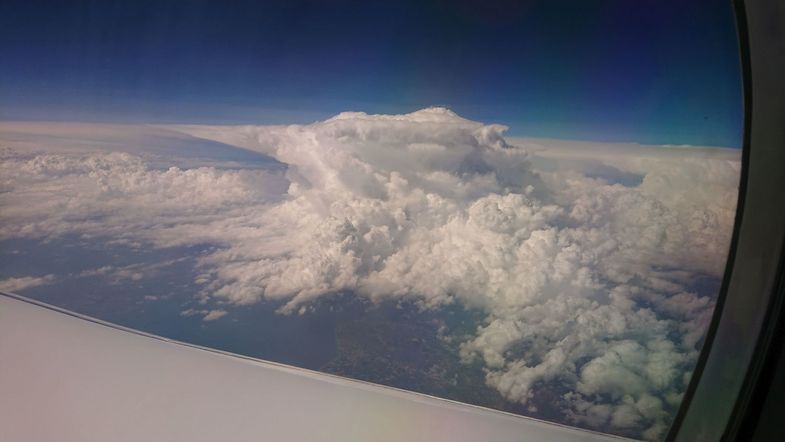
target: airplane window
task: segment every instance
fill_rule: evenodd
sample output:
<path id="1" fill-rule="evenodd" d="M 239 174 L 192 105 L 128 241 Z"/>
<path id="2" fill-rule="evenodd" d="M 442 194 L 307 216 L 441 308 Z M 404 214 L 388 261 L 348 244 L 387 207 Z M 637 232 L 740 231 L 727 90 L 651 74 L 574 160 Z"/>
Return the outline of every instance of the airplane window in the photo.
<path id="1" fill-rule="evenodd" d="M 717 301 L 731 239 L 740 177 L 743 110 L 738 46 L 732 6 L 722 2 L 626 1 L 239 2 L 42 2 L 3 1 L 0 10 L 0 289 L 135 329 L 199 345 L 595 431 L 645 440 L 663 440 L 683 399 Z"/>

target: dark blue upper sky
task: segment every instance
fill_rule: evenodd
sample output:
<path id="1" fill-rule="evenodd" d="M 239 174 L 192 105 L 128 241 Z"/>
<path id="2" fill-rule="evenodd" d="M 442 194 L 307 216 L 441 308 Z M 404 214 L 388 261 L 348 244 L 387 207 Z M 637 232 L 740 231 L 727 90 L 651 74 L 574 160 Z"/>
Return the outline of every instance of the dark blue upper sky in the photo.
<path id="1" fill-rule="evenodd" d="M 386 113 L 406 112 L 431 105 L 446 105 L 467 118 L 508 124 L 512 135 L 618 141 L 740 146 L 742 127 L 742 95 L 734 20 L 730 1 L 610 0 L 582 1 L 355 1 L 111 1 L 5 1 L 0 3 L 0 118 L 152 122 L 291 123 L 310 122 L 346 110 Z"/>

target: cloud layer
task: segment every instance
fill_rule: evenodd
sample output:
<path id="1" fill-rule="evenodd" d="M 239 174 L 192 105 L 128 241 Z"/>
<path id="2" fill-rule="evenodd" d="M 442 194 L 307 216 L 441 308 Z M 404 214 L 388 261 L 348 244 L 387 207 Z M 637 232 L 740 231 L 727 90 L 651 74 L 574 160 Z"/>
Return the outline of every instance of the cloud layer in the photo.
<path id="1" fill-rule="evenodd" d="M 508 399 L 536 409 L 540 391 L 559 392 L 552 400 L 570 423 L 657 439 L 662 436 L 683 392 L 713 308 L 713 294 L 699 292 L 695 280 L 721 277 L 734 215 L 739 169 L 738 155 L 697 149 L 625 147 L 622 152 L 544 150 L 535 143 L 512 143 L 504 138 L 505 127 L 468 121 L 441 107 L 400 115 L 344 113 L 321 123 L 290 126 L 181 126 L 170 128 L 198 137 L 261 152 L 287 165 L 286 171 L 267 169 L 244 170 L 208 167 L 156 169 L 139 156 L 126 153 L 32 154 L 7 149 L 2 159 L 0 238 L 51 238 L 73 233 L 141 247 L 213 244 L 219 247 L 199 260 L 201 298 L 239 304 L 273 300 L 283 302 L 282 313 L 305 312 L 314 299 L 346 290 L 372 300 L 407 299 L 432 310 L 454 302 L 483 312 L 486 318 L 471 336 L 463 337 L 460 354 L 466 362 L 479 361 L 487 368 L 487 383 Z M 598 170 L 636 177 L 630 185 L 596 174 Z M 225 315 L 224 310 L 204 310 L 206 321 Z M 538 167 L 555 162 L 569 167 Z"/>

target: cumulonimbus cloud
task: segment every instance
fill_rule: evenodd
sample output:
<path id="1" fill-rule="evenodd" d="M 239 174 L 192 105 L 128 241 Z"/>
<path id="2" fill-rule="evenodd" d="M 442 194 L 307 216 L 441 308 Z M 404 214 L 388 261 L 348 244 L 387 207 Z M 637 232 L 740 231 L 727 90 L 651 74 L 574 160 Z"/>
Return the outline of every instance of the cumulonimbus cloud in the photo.
<path id="1" fill-rule="evenodd" d="M 483 312 L 487 319 L 461 344 L 461 358 L 484 364 L 488 383 L 508 399 L 536 407 L 535 395 L 542 390 L 560 391 L 555 404 L 571 422 L 595 428 L 614 428 L 655 440 L 663 434 L 683 392 L 714 304 L 711 295 L 691 288 L 694 277 L 720 277 L 730 237 L 740 165 L 736 154 L 705 156 L 685 148 L 630 149 L 600 160 L 607 166 L 641 178 L 626 186 L 576 168 L 539 170 L 535 146 L 520 146 L 504 138 L 505 127 L 468 121 L 441 107 L 400 115 L 344 113 L 321 123 L 287 126 L 177 126 L 170 129 L 264 153 L 287 165 L 285 174 L 278 170 L 242 170 L 206 168 L 154 170 L 138 156 L 122 153 L 25 155 L 15 151 L 4 154 L 1 237 L 51 237 L 73 232 L 156 247 L 211 243 L 220 247 L 199 260 L 201 296 L 242 305 L 268 300 L 283 301 L 283 313 L 302 311 L 317 298 L 345 290 L 372 300 L 407 299 L 432 310 L 454 302 Z M 573 151 L 572 158 L 591 156 Z"/>

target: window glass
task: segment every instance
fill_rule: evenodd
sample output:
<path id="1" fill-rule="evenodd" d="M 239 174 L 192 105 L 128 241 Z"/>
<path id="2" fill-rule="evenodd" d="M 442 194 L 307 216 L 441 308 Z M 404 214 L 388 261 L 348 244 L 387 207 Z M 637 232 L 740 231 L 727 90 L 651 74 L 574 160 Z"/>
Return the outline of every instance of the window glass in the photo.
<path id="1" fill-rule="evenodd" d="M 0 5 L 0 262 L 0 288 L 115 323 L 191 343 L 597 431 L 650 440 L 663 440 L 690 379 L 716 302 L 733 228 L 740 168 L 742 123 L 740 71 L 732 6 L 713 2 L 623 1 L 435 2 L 65 2 L 9 1 Z"/>

